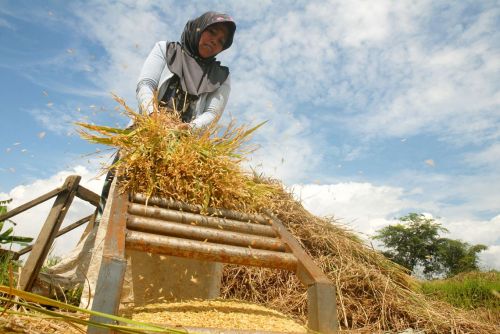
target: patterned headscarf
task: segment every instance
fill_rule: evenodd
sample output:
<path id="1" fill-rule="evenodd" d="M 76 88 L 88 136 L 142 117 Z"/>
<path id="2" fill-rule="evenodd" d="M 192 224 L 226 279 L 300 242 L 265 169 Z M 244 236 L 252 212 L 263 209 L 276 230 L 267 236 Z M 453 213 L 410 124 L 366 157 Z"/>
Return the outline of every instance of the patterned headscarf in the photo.
<path id="1" fill-rule="evenodd" d="M 195 96 L 205 93 L 215 91 L 227 78 L 229 74 L 229 69 L 215 60 L 215 56 L 204 59 L 199 56 L 198 47 L 201 34 L 208 26 L 218 23 L 225 23 L 228 29 L 228 35 L 223 50 L 227 49 L 231 46 L 236 28 L 235 24 L 231 17 L 225 14 L 213 12 L 208 12 L 195 19 L 187 22 L 181 37 L 181 42 L 170 42 L 167 46 L 167 64 L 171 72 L 178 76 L 183 91 Z"/>

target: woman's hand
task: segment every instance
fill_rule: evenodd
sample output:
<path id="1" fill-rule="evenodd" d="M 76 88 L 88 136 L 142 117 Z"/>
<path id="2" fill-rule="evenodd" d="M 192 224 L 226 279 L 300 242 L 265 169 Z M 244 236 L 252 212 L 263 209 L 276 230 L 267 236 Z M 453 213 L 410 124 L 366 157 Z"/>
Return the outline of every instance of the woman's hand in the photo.
<path id="1" fill-rule="evenodd" d="M 191 129 L 191 125 L 188 123 L 181 123 L 183 124 L 179 124 L 177 127 L 178 130 L 189 130 Z"/>

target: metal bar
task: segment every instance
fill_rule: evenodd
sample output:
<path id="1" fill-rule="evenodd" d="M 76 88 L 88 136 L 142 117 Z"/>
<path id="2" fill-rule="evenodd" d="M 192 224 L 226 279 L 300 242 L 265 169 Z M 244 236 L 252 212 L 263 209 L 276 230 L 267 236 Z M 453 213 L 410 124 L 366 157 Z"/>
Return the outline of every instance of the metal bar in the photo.
<path id="1" fill-rule="evenodd" d="M 0 215 L 0 221 L 3 221 L 8 219 L 29 209 L 50 199 L 58 195 L 63 191 L 65 190 L 64 185 L 63 187 L 59 187 L 45 194 L 14 209 L 9 211 L 6 213 L 2 215 Z"/>
<path id="2" fill-rule="evenodd" d="M 308 327 L 314 331 L 324 334 L 331 334 L 338 333 L 338 326 L 336 310 L 335 291 L 333 284 L 321 283 L 316 283 L 308 287 L 307 291 L 308 299 Z"/>
<path id="3" fill-rule="evenodd" d="M 81 177 L 76 175 L 72 175 L 67 178 L 63 186 L 64 191 L 58 195 L 37 239 L 33 246 L 33 248 L 22 270 L 19 281 L 20 290 L 30 291 L 37 276 L 43 264 L 58 231 L 71 204 L 76 192 L 77 187 Z"/>
<path id="4" fill-rule="evenodd" d="M 79 220 L 74 223 L 69 225 L 63 229 L 59 230 L 55 237 L 57 238 L 58 237 L 65 234 L 74 229 L 82 225 L 87 222 L 92 218 L 93 214 L 90 215 Z M 33 245 L 29 245 L 18 252 L 19 255 L 23 255 L 31 251 L 33 247 Z"/>
<path id="5" fill-rule="evenodd" d="M 283 269 L 295 271 L 297 267 L 297 259 L 292 254 L 286 253 L 281 253 L 265 250 L 253 249 L 235 246 L 221 245 L 205 242 L 189 240 L 128 230 L 126 237 L 126 248 L 130 249 L 147 252 L 212 261 L 227 263 Z"/>
<path id="6" fill-rule="evenodd" d="M 148 199 L 146 195 L 142 194 L 132 194 L 132 202 L 143 204 L 152 205 L 176 210 L 180 210 L 198 214 L 200 214 L 203 210 L 202 206 L 189 204 L 167 198 L 151 197 Z M 211 216 L 230 219 L 247 222 L 255 222 L 266 225 L 269 225 L 269 219 L 259 214 L 249 214 L 226 209 L 207 208 L 207 214 Z"/>
<path id="7" fill-rule="evenodd" d="M 97 207 L 99 204 L 100 196 L 92 191 L 80 185 L 79 185 L 77 189 L 77 191 L 76 196 L 83 200 L 84 200 Z"/>
<path id="8" fill-rule="evenodd" d="M 268 210 L 266 210 L 266 214 L 271 218 L 271 222 L 273 227 L 279 235 L 284 243 L 286 244 L 299 261 L 299 265 L 297 269 L 297 274 L 302 283 L 307 286 L 316 283 L 324 283 L 331 284 L 331 282 L 322 271 L 314 262 L 311 257 L 307 254 L 295 238 L 286 228 L 281 221 Z"/>
<path id="9" fill-rule="evenodd" d="M 135 215 L 142 216 L 187 224 L 191 224 L 218 229 L 252 234 L 270 237 L 274 237 L 278 235 L 271 226 L 262 225 L 253 223 L 249 223 L 233 220 L 206 216 L 162 208 L 147 206 L 130 202 L 128 212 Z"/>
<path id="10" fill-rule="evenodd" d="M 203 241 L 205 240 L 212 243 L 216 243 L 261 249 L 271 250 L 284 252 L 286 250 L 285 246 L 280 239 L 252 235 L 236 232 L 223 231 L 210 228 L 195 226 L 155 219 L 129 215 L 127 223 L 127 228 L 132 230 L 170 236 Z"/>

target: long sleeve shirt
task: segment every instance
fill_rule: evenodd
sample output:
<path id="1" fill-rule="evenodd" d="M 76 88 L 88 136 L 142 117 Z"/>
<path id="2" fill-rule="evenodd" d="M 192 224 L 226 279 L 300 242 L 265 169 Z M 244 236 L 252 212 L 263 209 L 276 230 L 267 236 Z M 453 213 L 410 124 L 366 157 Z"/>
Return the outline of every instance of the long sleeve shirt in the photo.
<path id="1" fill-rule="evenodd" d="M 161 97 L 167 88 L 167 81 L 172 75 L 168 68 L 166 55 L 167 41 L 161 41 L 156 43 L 146 59 L 142 68 L 138 81 L 136 92 L 137 101 L 141 110 L 151 113 L 153 109 L 153 98 L 155 91 L 158 91 L 158 96 Z M 224 82 L 216 91 L 201 94 L 197 100 L 191 104 L 190 108 L 193 116 L 190 124 L 192 128 L 202 128 L 208 125 L 215 119 L 221 115 L 227 103 L 230 92 L 230 76 Z"/>

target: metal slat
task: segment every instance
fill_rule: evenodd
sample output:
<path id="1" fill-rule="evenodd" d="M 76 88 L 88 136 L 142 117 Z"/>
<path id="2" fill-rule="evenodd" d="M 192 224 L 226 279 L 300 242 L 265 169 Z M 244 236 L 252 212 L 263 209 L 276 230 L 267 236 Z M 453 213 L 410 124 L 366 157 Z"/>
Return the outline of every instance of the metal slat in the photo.
<path id="1" fill-rule="evenodd" d="M 253 249 L 235 246 L 221 245 L 205 242 L 189 240 L 128 230 L 126 236 L 126 248 L 129 249 L 160 254 L 227 263 L 274 268 L 279 268 L 294 271 L 296 270 L 298 261 L 296 257 L 289 253 L 282 253 L 264 250 Z"/>
<path id="2" fill-rule="evenodd" d="M 170 236 L 202 241 L 207 240 L 208 242 L 246 247 L 284 252 L 286 249 L 285 245 L 280 239 L 251 235 L 243 233 L 226 231 L 203 227 L 196 226 L 150 218 L 129 215 L 127 222 L 127 228 L 132 230 Z"/>
<path id="3" fill-rule="evenodd" d="M 145 194 L 133 194 L 131 197 L 131 201 L 135 203 L 145 204 L 152 205 L 175 210 L 179 210 L 198 214 L 202 212 L 202 206 L 189 204 L 178 201 L 172 199 L 155 197 L 150 197 L 149 200 Z M 249 214 L 227 209 L 208 208 L 206 211 L 211 216 L 247 222 L 255 222 L 266 225 L 269 225 L 269 219 L 259 214 Z"/>
<path id="4" fill-rule="evenodd" d="M 263 236 L 270 237 L 276 237 L 277 235 L 273 228 L 271 226 L 252 223 L 247 223 L 239 221 L 214 217 L 204 216 L 197 214 L 190 213 L 173 210 L 162 208 L 147 206 L 135 203 L 129 203 L 128 212 L 135 215 L 181 223 L 199 226 L 207 227 L 229 231 L 239 232 Z"/>

